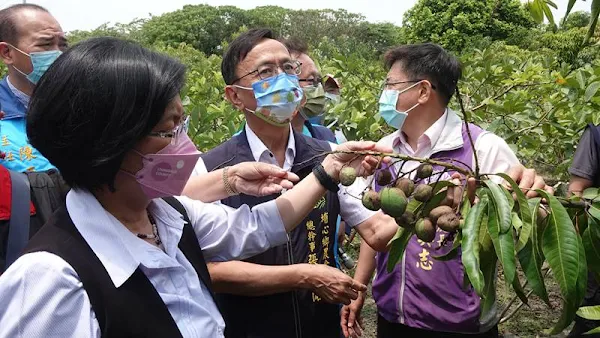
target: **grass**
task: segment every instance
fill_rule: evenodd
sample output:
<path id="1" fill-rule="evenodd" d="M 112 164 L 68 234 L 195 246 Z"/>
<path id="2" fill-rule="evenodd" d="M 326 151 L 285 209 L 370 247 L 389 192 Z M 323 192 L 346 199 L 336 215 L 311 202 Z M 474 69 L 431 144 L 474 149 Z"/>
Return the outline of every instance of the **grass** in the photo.
<path id="1" fill-rule="evenodd" d="M 532 295 L 529 299 L 529 306 L 525 305 L 510 319 L 504 323 L 499 325 L 499 329 L 502 337 L 549 337 L 543 335 L 543 331 L 552 327 L 559 317 L 561 303 L 559 286 L 549 275 L 546 279 L 546 285 L 553 308 L 549 308 L 542 300 Z M 369 286 L 369 291 L 362 312 L 365 328 L 362 338 L 376 338 L 376 326 L 377 312 L 375 303 L 371 295 Z M 514 293 L 506 286 L 501 271 L 499 267 L 499 277 L 497 283 L 497 298 L 500 312 L 503 310 L 513 297 Z M 359 244 L 358 235 L 352 242 L 343 246 L 347 253 L 355 259 L 358 257 Z M 551 337 L 557 338 L 566 337 L 571 328 L 568 328 L 560 334 Z M 515 301 L 508 313 L 520 304 L 520 301 Z M 519 272 L 520 280 L 524 280 L 523 275 Z M 352 275 L 354 271 L 347 271 Z"/>

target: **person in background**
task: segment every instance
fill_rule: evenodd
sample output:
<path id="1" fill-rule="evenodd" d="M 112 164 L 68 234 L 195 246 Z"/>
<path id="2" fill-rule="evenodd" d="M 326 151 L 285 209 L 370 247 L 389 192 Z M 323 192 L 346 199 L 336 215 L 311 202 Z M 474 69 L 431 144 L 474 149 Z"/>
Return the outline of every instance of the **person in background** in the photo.
<path id="1" fill-rule="evenodd" d="M 310 121 L 312 119 L 322 119 L 326 111 L 326 109 L 339 101 L 339 85 L 336 80 L 331 77 L 322 78 L 321 74 L 315 63 L 308 54 L 308 45 L 303 41 L 297 38 L 291 38 L 280 40 L 287 48 L 292 58 L 301 63 L 301 72 L 298 76 L 298 80 L 303 91 L 305 99 L 298 112 L 292 120 L 291 124 L 295 131 L 304 135 L 329 142 L 338 143 L 336 136 L 331 130 L 321 125 Z M 343 253 L 342 247 L 345 235 L 350 235 L 351 228 L 346 226 L 339 215 L 336 225 L 337 242 L 334 246 L 334 254 L 339 268 L 341 263 L 339 255 L 340 251 Z M 351 269 L 349 265 L 345 267 Z"/>
<path id="2" fill-rule="evenodd" d="M 345 286 L 351 278 L 336 268 L 334 259 L 335 227 L 338 214 L 361 234 L 365 240 L 379 250 L 383 250 L 398 228 L 393 219 L 380 213 L 367 210 L 360 201 L 345 193 L 346 189 L 335 184 L 291 234 L 287 243 L 243 261 L 219 262 L 208 264 L 218 301 L 228 327 L 227 337 L 338 337 L 341 332 L 339 321 L 339 303 L 349 303 L 357 294 L 348 293 Z M 231 43 L 224 55 L 221 69 L 226 84 L 224 97 L 246 116 L 246 124 L 242 132 L 221 145 L 203 154 L 196 167 L 196 173 L 201 174 L 246 161 L 270 163 L 297 174 L 301 179 L 316 166 L 320 155 L 333 149 L 335 144 L 308 137 L 293 130 L 290 124 L 303 99 L 303 93 L 297 76 L 302 73 L 302 65 L 292 57 L 285 45 L 275 39 L 269 29 L 253 29 L 242 34 Z M 258 198 L 241 194 L 234 194 L 220 203 L 236 208 L 244 204 L 251 206 L 278 197 L 274 195 Z M 357 196 L 366 187 L 359 184 L 347 189 Z M 194 198 L 202 191 L 187 187 L 188 196 Z"/>
<path id="3" fill-rule="evenodd" d="M 592 187 L 600 187 L 599 153 L 600 151 L 600 131 L 598 126 L 589 125 L 583 134 L 580 140 L 572 163 L 569 169 L 570 177 L 569 187 L 568 189 L 570 194 L 581 195 L 585 189 Z M 586 294 L 582 306 L 589 306 L 600 305 L 600 285 L 593 272 L 589 271 Z M 587 320 L 577 316 L 573 327 L 568 336 L 569 337 L 600 337 L 600 334 L 582 335 L 586 332 L 600 326 L 600 321 Z"/>
<path id="4" fill-rule="evenodd" d="M 25 116 L 33 90 L 43 74 L 54 61 L 68 46 L 67 40 L 61 27 L 54 17 L 43 7 L 33 4 L 18 4 L 0 10 L 0 56 L 7 67 L 8 74 L 0 83 L 0 110 L 4 112 L 4 118 L 0 120 L 0 152 L 4 153 L 4 159 L 0 158 L 0 164 L 9 169 L 19 172 L 41 172 L 54 169 L 53 165 L 33 147 L 28 142 L 25 127 Z"/>
<path id="5" fill-rule="evenodd" d="M 303 90 L 305 100 L 300 107 L 299 112 L 292 120 L 291 124 L 295 131 L 304 135 L 326 141 L 337 143 L 334 133 L 326 127 L 318 124 L 314 124 L 309 121 L 312 118 L 321 118 L 325 113 L 327 107 L 331 104 L 324 87 L 324 82 L 320 72 L 315 63 L 308 54 L 308 45 L 300 39 L 294 38 L 280 40 L 288 50 L 292 58 L 300 62 L 301 66 L 301 72 L 298 76 L 298 81 Z"/>
<path id="6" fill-rule="evenodd" d="M 52 15 L 44 8 L 33 4 L 18 4 L 0 10 L 0 57 L 7 68 L 8 74 L 0 82 L 0 274 L 14 261 L 25 246 L 29 237 L 37 232 L 59 206 L 64 205 L 64 199 L 69 188 L 62 179 L 53 165 L 28 142 L 25 125 L 26 113 L 33 90 L 46 70 L 68 45 L 61 27 Z"/>
<path id="7" fill-rule="evenodd" d="M 112 38 L 93 38 L 80 43 L 61 55 L 42 78 L 32 98 L 27 118 L 27 133 L 32 144 L 56 166 L 72 189 L 67 195 L 66 202 L 30 241 L 23 255 L 0 276 L 0 337 L 223 337 L 225 324 L 213 299 L 211 280 L 203 257 L 215 261 L 245 258 L 286 242 L 290 231 L 294 229 L 339 177 L 342 166 L 353 166 L 362 176 L 372 173 L 379 160 L 371 155 L 355 159 L 354 155 L 329 154 L 296 186 L 275 199 L 251 206 L 243 205 L 237 209 L 179 197 L 200 155 L 187 133 L 187 120 L 180 98 L 180 91 L 184 84 L 185 66 L 170 57 L 148 50 L 133 42 Z M 338 146 L 345 151 L 363 150 L 388 151 L 370 142 L 353 142 Z M 340 285 L 350 297 L 366 288 L 350 280 Z M 232 187 L 227 175 L 222 176 L 228 192 Z M 288 173 L 284 179 L 299 180 L 296 175 Z"/>
<path id="8" fill-rule="evenodd" d="M 385 65 L 388 71 L 379 102 L 379 115 L 396 131 L 380 140 L 378 144 L 392 147 L 394 152 L 422 158 L 446 158 L 457 159 L 474 168 L 474 155 L 478 158 L 481 171 L 490 173 L 507 172 L 524 189 L 552 189 L 546 186 L 542 177 L 535 174 L 534 170 L 526 170 L 503 139 L 474 125 L 469 125 L 474 142 L 475 154 L 471 147 L 465 124 L 456 113 L 447 106 L 457 87 L 461 74 L 461 66 L 458 60 L 438 45 L 426 43 L 393 47 L 384 56 Z M 367 244 L 361 243 L 358 264 L 354 278 L 362 284 L 368 285 L 376 269 L 372 290 L 378 311 L 377 336 L 381 338 L 410 337 L 499 337 L 494 313 L 480 322 L 480 298 L 471 287 L 466 292 L 463 286 L 463 269 L 460 256 L 448 261 L 435 260 L 431 255 L 442 255 L 451 249 L 453 241 L 443 241 L 451 235 L 439 228 L 432 243 L 422 242 L 414 235 L 407 246 L 403 259 L 390 274 L 386 271 L 388 253 L 376 253 Z M 359 335 L 361 330 L 359 318 L 365 295 L 361 293 L 357 299 L 342 309 L 342 328 L 346 337 Z M 448 193 L 444 204 L 457 206 L 462 196 L 462 191 L 455 188 L 455 194 Z M 409 161 L 403 165 L 403 172 L 418 168 L 419 162 Z M 460 175 L 451 172 L 442 174 L 441 180 L 457 179 Z M 531 197 L 536 194 L 529 190 L 526 194 Z M 401 163 L 392 171 L 397 172 Z"/>

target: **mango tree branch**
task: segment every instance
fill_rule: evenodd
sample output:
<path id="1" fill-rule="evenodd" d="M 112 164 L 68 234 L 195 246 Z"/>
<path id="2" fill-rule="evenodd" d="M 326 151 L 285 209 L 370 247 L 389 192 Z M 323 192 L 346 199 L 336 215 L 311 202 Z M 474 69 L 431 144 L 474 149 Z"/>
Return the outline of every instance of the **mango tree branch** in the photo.
<path id="1" fill-rule="evenodd" d="M 323 156 L 331 154 L 348 154 L 364 156 L 371 155 L 369 156 L 387 157 L 394 158 L 406 161 L 414 161 L 422 163 L 426 163 L 443 167 L 460 173 L 466 176 L 473 176 L 473 172 L 467 169 L 445 162 L 427 158 L 414 157 L 406 155 L 395 153 L 384 153 L 369 151 L 344 151 L 337 150 L 318 155 L 319 156 Z"/>

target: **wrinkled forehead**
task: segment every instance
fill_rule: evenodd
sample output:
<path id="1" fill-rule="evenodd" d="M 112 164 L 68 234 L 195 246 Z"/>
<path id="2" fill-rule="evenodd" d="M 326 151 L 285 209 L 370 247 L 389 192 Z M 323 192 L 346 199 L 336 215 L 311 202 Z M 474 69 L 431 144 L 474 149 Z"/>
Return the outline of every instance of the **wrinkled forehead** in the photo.
<path id="1" fill-rule="evenodd" d="M 62 38 L 64 37 L 64 33 L 60 25 L 52 15 L 46 12 L 39 10 L 23 10 L 15 14 L 14 21 L 16 26 L 18 41 L 28 41 L 40 39 L 53 39 L 57 37 Z"/>
<path id="2" fill-rule="evenodd" d="M 277 64 L 279 65 L 292 59 L 290 54 L 286 47 L 279 41 L 272 39 L 263 39 L 249 52 L 244 60 L 238 64 L 237 71 L 239 73 L 243 73 L 251 71 L 264 64 Z"/>

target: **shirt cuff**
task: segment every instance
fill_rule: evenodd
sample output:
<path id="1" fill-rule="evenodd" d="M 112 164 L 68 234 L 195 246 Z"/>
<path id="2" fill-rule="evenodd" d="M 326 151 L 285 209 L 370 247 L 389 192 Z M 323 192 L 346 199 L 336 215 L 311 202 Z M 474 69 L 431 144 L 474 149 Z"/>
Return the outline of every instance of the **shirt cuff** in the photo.
<path id="1" fill-rule="evenodd" d="M 288 239 L 288 236 L 275 200 L 272 200 L 255 206 L 253 211 L 257 213 L 257 220 L 259 225 L 264 232 L 270 247 L 278 246 L 286 243 Z"/>

